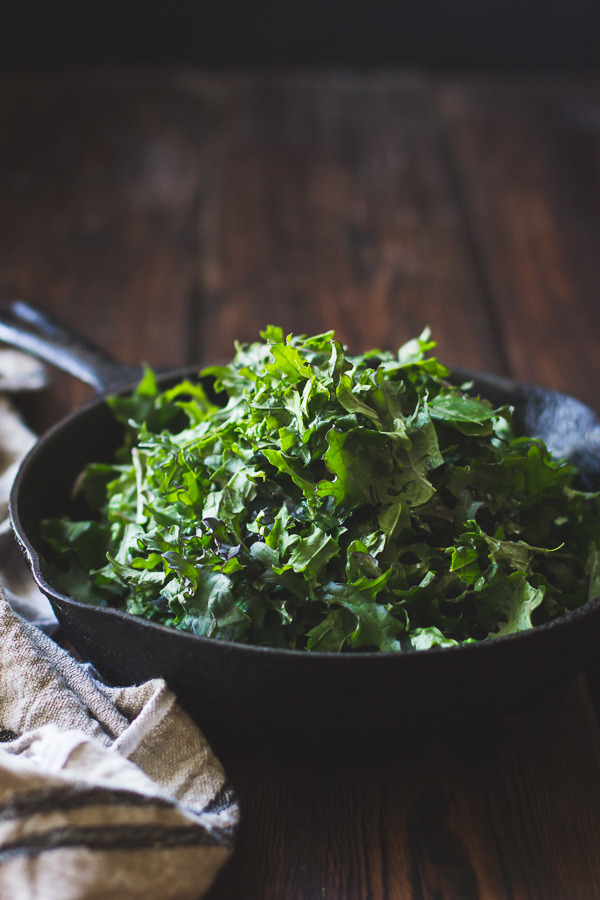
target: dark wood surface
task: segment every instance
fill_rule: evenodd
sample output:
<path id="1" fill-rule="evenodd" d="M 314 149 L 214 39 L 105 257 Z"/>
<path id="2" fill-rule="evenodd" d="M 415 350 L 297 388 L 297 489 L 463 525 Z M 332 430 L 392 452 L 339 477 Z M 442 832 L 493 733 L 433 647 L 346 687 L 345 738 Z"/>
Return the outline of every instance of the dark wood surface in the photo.
<path id="1" fill-rule="evenodd" d="M 0 297 L 20 296 L 55 312 L 124 361 L 174 365 L 229 357 L 234 339 L 253 339 L 269 321 L 291 332 L 332 329 L 355 350 L 396 346 L 429 324 L 445 362 L 509 375 L 572 392 L 599 410 L 600 373 L 600 80 L 465 78 L 440 81 L 401 72 L 238 75 L 106 70 L 64 72 L 8 72 L 0 77 Z M 411 750 L 411 722 L 406 722 L 406 740 L 391 761 L 309 763 L 232 763 L 228 771 L 240 797 L 243 817 L 237 849 L 210 893 L 211 900 L 496 900 L 594 900 L 600 896 L 600 664 L 544 705 L 488 734 L 450 743 L 444 734 L 426 752 Z M 82 401 L 88 390 L 58 375 L 43 396 L 29 400 L 25 411 L 39 430 Z"/>

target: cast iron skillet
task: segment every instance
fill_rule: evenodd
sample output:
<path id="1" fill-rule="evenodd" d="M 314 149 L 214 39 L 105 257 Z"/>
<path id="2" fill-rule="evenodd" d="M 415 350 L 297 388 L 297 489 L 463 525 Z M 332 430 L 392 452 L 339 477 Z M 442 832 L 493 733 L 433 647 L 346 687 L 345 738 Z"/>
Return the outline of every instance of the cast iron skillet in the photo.
<path id="1" fill-rule="evenodd" d="M 73 511 L 70 495 L 73 483 L 86 461 L 109 460 L 122 435 L 101 394 L 46 433 L 23 462 L 11 495 L 11 520 L 42 592 L 48 596 L 67 637 L 78 651 L 115 684 L 135 683 L 158 675 L 165 678 L 223 758 L 274 753 L 345 756 L 366 750 L 377 755 L 414 740 L 415 735 L 445 736 L 448 728 L 458 730 L 532 709 L 584 669 L 600 632 L 600 600 L 592 601 L 578 611 L 527 632 L 460 647 L 395 654 L 362 653 L 341 655 L 290 651 L 241 645 L 194 636 L 110 609 L 89 606 L 63 594 L 54 581 L 38 531 L 41 519 Z M 496 404 L 512 404 L 520 432 L 543 437 L 554 451 L 578 463 L 585 488 L 600 487 L 600 422 L 591 410 L 570 396 L 488 375 L 475 375 L 475 389 Z M 121 365 L 72 334 L 64 326 L 17 300 L 0 308 L 0 339 L 26 350 L 94 385 L 98 391 L 128 392 L 139 375 L 139 368 Z M 163 387 L 196 374 L 197 368 L 173 371 L 159 377 Z M 459 370 L 453 376 L 461 382 L 472 375 Z"/>

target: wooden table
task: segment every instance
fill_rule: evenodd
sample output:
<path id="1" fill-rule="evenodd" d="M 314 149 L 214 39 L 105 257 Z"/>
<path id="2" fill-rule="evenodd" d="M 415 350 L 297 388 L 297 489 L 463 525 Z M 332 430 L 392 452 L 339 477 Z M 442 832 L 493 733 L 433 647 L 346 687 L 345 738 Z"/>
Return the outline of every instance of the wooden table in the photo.
<path id="1" fill-rule="evenodd" d="M 106 70 L 3 73 L 0 82 L 0 295 L 24 297 L 58 313 L 124 361 L 176 365 L 230 356 L 233 339 L 250 340 L 270 321 L 291 332 L 333 329 L 356 352 L 375 346 L 395 347 L 430 324 L 444 362 L 500 373 L 571 392 L 597 408 L 600 379 L 600 80 L 433 78 L 411 73 L 218 74 Z M 210 900 L 497 900 L 594 900 L 600 896 L 600 663 L 550 702 L 481 740 L 448 746 L 443 735 L 427 754 L 411 754 L 411 723 L 394 762 L 328 766 L 232 764 L 229 773 L 242 801 L 243 819 L 237 850 L 210 893 Z M 59 375 L 45 396 L 29 401 L 27 412 L 39 429 L 82 402 L 88 391 Z"/>

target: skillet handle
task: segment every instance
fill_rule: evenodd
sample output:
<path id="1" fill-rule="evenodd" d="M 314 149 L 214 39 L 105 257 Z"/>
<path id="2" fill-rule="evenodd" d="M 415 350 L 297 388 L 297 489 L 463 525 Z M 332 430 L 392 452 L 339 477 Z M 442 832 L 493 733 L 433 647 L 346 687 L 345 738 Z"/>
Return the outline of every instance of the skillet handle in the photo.
<path id="1" fill-rule="evenodd" d="M 140 379 L 143 371 L 140 367 L 118 362 L 103 350 L 72 331 L 55 317 L 15 298 L 0 305 L 0 340 L 64 371 L 95 388 L 98 392 L 107 392 L 119 389 Z"/>

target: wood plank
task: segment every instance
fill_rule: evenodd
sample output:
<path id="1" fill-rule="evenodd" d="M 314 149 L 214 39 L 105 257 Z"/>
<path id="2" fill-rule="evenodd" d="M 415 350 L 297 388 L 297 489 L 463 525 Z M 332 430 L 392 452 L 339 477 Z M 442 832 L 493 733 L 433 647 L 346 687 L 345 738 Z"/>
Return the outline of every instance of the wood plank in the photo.
<path id="1" fill-rule="evenodd" d="M 204 171 L 200 163 L 206 136 L 212 130 L 210 110 L 192 78 L 108 71 L 61 73 L 4 73 L 0 79 L 0 118 L 3 127 L 0 148 L 0 297 L 17 296 L 59 313 L 77 329 L 122 360 L 135 364 L 144 359 L 156 366 L 187 363 L 193 344 L 189 337 L 197 285 L 196 253 L 198 196 Z M 40 428 L 79 404 L 90 392 L 66 377 L 58 377 L 35 410 Z"/>
<path id="2" fill-rule="evenodd" d="M 372 759 L 359 766 L 342 762 L 297 766 L 254 764 L 230 765 L 230 773 L 242 797 L 242 828 L 237 850 L 209 895 L 210 900 L 275 900 L 282 897 L 309 900 L 320 896 L 359 900 L 419 900 L 437 896 L 455 900 L 562 900 L 566 897 L 594 900 L 600 892 L 600 871 L 597 847 L 600 834 L 600 742 L 595 716 L 583 682 L 575 682 L 535 714 L 498 727 L 495 733 L 454 742 L 441 735 L 437 746 L 410 752 L 410 726 L 407 722 L 407 742 L 393 762 Z"/>
<path id="3" fill-rule="evenodd" d="M 592 899 L 600 893 L 600 860 L 597 849 L 600 824 L 598 805 L 600 798 L 600 744 L 597 717 L 583 676 L 531 718 L 515 724 L 498 743 L 496 756 L 486 764 L 486 792 L 507 881 L 513 888 L 515 897 L 546 897 L 550 900 L 573 896 Z"/>
<path id="4" fill-rule="evenodd" d="M 600 412 L 597 385 L 600 375 L 598 336 L 600 332 L 600 305 L 597 297 L 600 280 L 600 168 L 600 81 L 596 79 L 485 79 L 441 83 L 439 90 L 440 103 L 454 163 L 482 267 L 487 274 L 490 295 L 501 338 L 505 343 L 511 375 L 572 393 Z M 600 667 L 596 664 L 587 670 L 597 707 L 600 711 Z"/>
<path id="5" fill-rule="evenodd" d="M 431 325 L 441 359 L 502 372 L 504 359 L 491 327 L 459 201 L 445 163 L 445 148 L 426 79 L 397 75 L 355 76 L 339 73 L 320 76 L 221 78 L 215 88 L 222 117 L 220 144 L 212 178 L 212 194 L 205 207 L 201 260 L 204 338 L 198 355 L 213 358 L 231 356 L 233 338 L 252 341 L 269 321 L 281 325 L 286 331 L 315 332 L 332 329 L 356 352 L 375 346 L 393 348 Z"/>
<path id="6" fill-rule="evenodd" d="M 600 375 L 600 355 L 596 346 L 600 327 L 598 288 L 600 281 L 600 169 L 600 83 L 597 78 L 575 81 L 551 79 L 465 79 L 440 85 L 439 96 L 458 179 L 464 194 L 474 240 L 485 271 L 501 341 L 505 342 L 512 375 L 521 379 L 570 392 L 599 409 L 597 386 Z"/>

